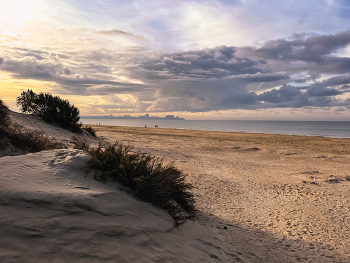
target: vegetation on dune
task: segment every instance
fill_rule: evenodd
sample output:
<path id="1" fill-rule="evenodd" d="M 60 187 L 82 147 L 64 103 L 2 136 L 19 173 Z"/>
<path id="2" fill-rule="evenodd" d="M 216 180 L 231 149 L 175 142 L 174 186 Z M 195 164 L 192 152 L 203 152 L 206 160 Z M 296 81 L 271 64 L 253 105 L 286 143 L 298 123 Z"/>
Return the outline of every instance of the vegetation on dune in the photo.
<path id="1" fill-rule="evenodd" d="M 38 152 L 44 150 L 66 148 L 66 144 L 62 142 L 55 139 L 49 138 L 41 131 L 25 131 L 22 126 L 16 124 L 12 124 L 9 117 L 9 110 L 2 100 L 0 100 L 0 149 L 5 149 L 11 145 L 25 152 Z"/>
<path id="2" fill-rule="evenodd" d="M 62 127 L 70 130 L 75 132 L 80 131 L 81 127 L 79 114 L 79 110 L 75 106 L 70 104 L 68 100 L 64 100 L 57 96 L 52 95 L 47 93 L 41 93 L 37 94 L 32 91 L 28 89 L 27 91 L 23 91 L 19 97 L 17 97 L 17 104 L 22 112 L 32 114 L 35 116 L 41 117 L 45 122 L 51 123 L 58 124 Z"/>
<path id="3" fill-rule="evenodd" d="M 91 143 L 84 138 L 80 136 L 76 135 L 75 135 L 71 138 L 71 142 L 74 146 L 74 149 L 77 149 L 89 152 L 90 150 Z"/>
<path id="4" fill-rule="evenodd" d="M 9 126 L 10 122 L 9 115 L 9 110 L 8 108 L 0 98 L 0 129 L 4 129 L 4 128 Z"/>
<path id="5" fill-rule="evenodd" d="M 91 170 L 100 171 L 95 174 L 95 179 L 105 182 L 109 179 L 115 180 L 132 189 L 141 200 L 151 203 L 161 208 L 168 210 L 177 223 L 182 223 L 186 219 L 194 217 L 195 213 L 194 200 L 192 193 L 188 190 L 192 189 L 192 185 L 185 181 L 186 175 L 176 168 L 173 163 L 165 165 L 162 159 L 148 154 L 132 151 L 132 146 L 123 144 L 117 141 L 113 144 L 105 143 L 101 140 L 98 147 L 94 148 L 90 148 L 90 146 L 85 139 L 75 135 L 72 141 L 76 148 L 89 151 L 92 156 L 85 169 L 89 173 Z"/>
<path id="6" fill-rule="evenodd" d="M 161 208 L 168 210 L 178 224 L 195 215 L 194 198 L 191 192 L 192 185 L 186 182 L 186 175 L 174 166 L 174 163 L 164 164 L 163 159 L 144 153 L 132 151 L 132 146 L 123 144 L 117 141 L 113 144 L 105 143 L 102 138 L 99 142 L 98 147 L 92 148 L 90 144 L 85 138 L 75 135 L 71 141 L 76 149 L 80 149 L 89 152 L 92 156 L 85 168 L 86 173 L 93 170 L 96 172 L 95 179 L 105 182 L 109 179 L 118 181 L 122 184 L 131 188 L 141 200 L 151 203 Z M 85 130 L 95 137 L 97 132 L 91 127 L 83 127 L 78 123 L 79 119 L 79 111 L 67 101 L 51 95 L 42 93 L 37 95 L 31 90 L 22 93 L 17 99 L 17 105 L 21 106 L 22 112 L 30 113 L 36 116 L 41 117 L 47 122 L 56 123 L 73 131 L 78 131 Z M 9 146 L 14 146 L 26 152 L 35 152 L 52 149 L 66 148 L 66 144 L 51 138 L 46 137 L 43 132 L 35 131 L 27 131 L 21 126 L 16 124 L 12 124 L 9 117 L 9 110 L 0 99 L 0 148 L 4 149 Z"/>
<path id="7" fill-rule="evenodd" d="M 91 135 L 94 137 L 96 137 L 96 130 L 89 126 L 85 126 L 81 128 L 86 131 Z"/>

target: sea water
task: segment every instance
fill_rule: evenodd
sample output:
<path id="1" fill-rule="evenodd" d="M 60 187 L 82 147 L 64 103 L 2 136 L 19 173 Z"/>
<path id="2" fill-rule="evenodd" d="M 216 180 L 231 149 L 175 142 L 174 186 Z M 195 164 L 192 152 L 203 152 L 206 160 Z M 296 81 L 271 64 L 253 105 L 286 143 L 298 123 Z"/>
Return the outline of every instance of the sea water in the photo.
<path id="1" fill-rule="evenodd" d="M 260 121 L 228 120 L 182 120 L 148 119 L 86 119 L 82 118 L 81 120 L 83 124 L 120 126 L 139 127 L 155 127 L 156 124 L 160 128 L 192 129 L 195 130 L 220 131 L 236 132 L 259 133 L 275 134 L 294 135 L 319 136 L 338 138 L 350 138 L 350 121 Z"/>

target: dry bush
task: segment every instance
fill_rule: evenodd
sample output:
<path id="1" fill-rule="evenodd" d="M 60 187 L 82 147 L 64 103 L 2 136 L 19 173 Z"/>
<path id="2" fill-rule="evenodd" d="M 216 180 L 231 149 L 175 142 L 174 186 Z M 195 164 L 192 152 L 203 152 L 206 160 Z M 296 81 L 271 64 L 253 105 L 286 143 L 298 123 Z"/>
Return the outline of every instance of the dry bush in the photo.
<path id="1" fill-rule="evenodd" d="M 5 127 L 9 126 L 10 122 L 9 115 L 9 110 L 7 106 L 6 106 L 2 100 L 0 100 L 0 126 L 4 126 Z"/>
<path id="2" fill-rule="evenodd" d="M 96 137 L 96 130 L 89 126 L 85 126 L 81 128 L 86 131 L 91 135 L 94 137 Z"/>
<path id="3" fill-rule="evenodd" d="M 23 131 L 23 128 L 20 126 L 16 126 L 10 130 L 10 134 L 9 132 L 8 137 L 13 145 L 27 152 L 33 153 L 45 150 L 68 148 L 67 147 L 66 143 L 52 138 L 47 137 L 42 131 Z"/>
<path id="4" fill-rule="evenodd" d="M 67 148 L 67 145 L 64 143 L 55 139 L 47 137 L 43 132 L 39 131 L 24 131 L 23 127 L 17 124 L 12 124 L 9 118 L 9 111 L 5 104 L 0 100 L 0 147 L 3 151 L 7 146 L 12 145 L 25 152 L 38 152 L 44 150 Z"/>
<path id="5" fill-rule="evenodd" d="M 195 217 L 194 199 L 192 193 L 188 190 L 192 189 L 192 185 L 185 182 L 186 175 L 174 166 L 174 163 L 164 165 L 163 160 L 151 155 L 138 152 L 133 152 L 131 145 L 125 145 L 117 141 L 112 145 L 108 144 L 104 144 L 101 140 L 99 146 L 89 150 L 92 156 L 87 165 L 87 170 L 99 170 L 100 172 L 96 179 L 103 181 L 110 179 L 115 180 L 133 189 L 138 197 L 142 200 L 149 202 L 161 208 L 168 210 L 177 223 L 182 223 L 185 219 Z"/>
<path id="6" fill-rule="evenodd" d="M 72 140 L 70 142 L 74 145 L 74 149 L 84 150 L 85 151 L 89 151 L 90 149 L 91 144 L 84 138 L 80 136 L 76 135 L 74 135 L 71 139 Z"/>

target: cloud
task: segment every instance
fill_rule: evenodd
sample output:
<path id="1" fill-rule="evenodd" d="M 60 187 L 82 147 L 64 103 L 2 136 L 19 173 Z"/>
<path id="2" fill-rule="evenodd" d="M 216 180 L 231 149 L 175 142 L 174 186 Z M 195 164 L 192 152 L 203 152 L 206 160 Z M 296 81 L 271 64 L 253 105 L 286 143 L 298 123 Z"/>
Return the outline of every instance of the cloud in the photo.
<path id="1" fill-rule="evenodd" d="M 301 25 L 305 23 L 305 21 L 301 19 L 300 19 L 294 24 L 297 25 Z"/>
<path id="2" fill-rule="evenodd" d="M 116 29 L 109 29 L 105 30 L 94 30 L 95 33 L 105 35 L 111 35 L 109 36 L 116 35 L 124 35 L 134 37 L 140 39 L 145 40 L 145 38 L 128 32 Z"/>
<path id="3" fill-rule="evenodd" d="M 243 74 L 231 76 L 225 78 L 223 79 L 239 80 L 249 82 L 274 82 L 282 80 L 288 80 L 291 78 L 287 75 L 279 74 L 273 73 L 275 74 L 265 73 L 267 74 L 262 73 L 258 72 L 260 73 L 252 74 Z"/>
<path id="4" fill-rule="evenodd" d="M 263 46 L 255 51 L 256 54 L 259 55 L 265 59 L 269 59 L 293 61 L 298 60 L 298 61 L 315 62 L 319 63 L 323 61 L 323 57 L 331 54 L 341 48 L 343 48 L 350 44 L 350 30 L 346 31 L 340 32 L 334 35 L 314 35 L 309 37 L 305 39 L 300 38 L 300 35 L 294 35 L 295 39 L 290 40 L 286 39 L 271 40 L 266 42 Z"/>
<path id="5" fill-rule="evenodd" d="M 259 70 L 255 67 L 264 62 L 265 61 L 254 61 L 248 58 L 237 58 L 235 55 L 235 47 L 229 47 L 224 46 L 211 49 L 200 50 L 176 53 L 163 55 L 161 59 L 149 61 L 140 65 L 144 69 L 146 70 L 150 77 L 157 78 L 164 78 L 164 74 L 168 78 L 181 78 L 185 77 L 196 78 L 220 78 L 234 75 L 247 74 L 256 74 Z"/>
<path id="6" fill-rule="evenodd" d="M 7 46 L 7 50 L 3 48 L 0 70 L 8 72 L 16 79 L 35 79 L 53 83 L 51 90 L 63 94 L 86 96 L 104 96 L 103 110 L 157 111 L 162 112 L 176 111 L 201 112 L 240 109 L 252 110 L 273 108 L 342 107 L 350 107 L 350 100 L 343 99 L 350 91 L 350 58 L 338 56 L 336 52 L 346 47 L 350 42 L 350 30 L 330 35 L 296 34 L 288 38 L 268 41 L 259 47 L 247 46 L 243 47 L 225 46 L 195 50 L 171 52 L 166 52 L 137 46 L 131 47 L 118 46 L 114 49 L 103 48 L 77 49 L 62 48 L 58 49 L 18 47 Z M 118 94 L 132 98 L 128 102 L 117 100 L 106 103 L 108 96 L 118 96 Z M 124 33 L 111 31 L 105 34 L 122 34 Z"/>
<path id="7" fill-rule="evenodd" d="M 101 85 L 114 85 L 114 92 L 118 92 L 118 87 L 134 87 L 141 86 L 140 84 L 128 83 L 112 80 L 109 78 L 92 78 L 85 75 L 73 74 L 71 70 L 65 67 L 62 63 L 48 59 L 38 60 L 34 57 L 26 57 L 19 60 L 6 60 L 0 67 L 0 69 L 12 73 L 13 78 L 22 79 L 33 79 L 45 81 L 50 81 L 64 86 L 71 90 L 75 90 L 75 87 L 86 87 Z M 99 67 L 93 64 L 89 66 L 96 71 Z M 100 71 L 108 73 L 108 70 L 104 68 L 98 70 Z M 133 89 L 129 89 L 130 92 Z"/>

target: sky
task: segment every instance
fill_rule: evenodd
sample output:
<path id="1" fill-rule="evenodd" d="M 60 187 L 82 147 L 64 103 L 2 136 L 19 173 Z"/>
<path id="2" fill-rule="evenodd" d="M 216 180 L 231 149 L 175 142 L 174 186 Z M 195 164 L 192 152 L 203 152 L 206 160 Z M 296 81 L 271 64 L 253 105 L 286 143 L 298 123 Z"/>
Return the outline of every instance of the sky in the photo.
<path id="1" fill-rule="evenodd" d="M 35 92 L 51 93 L 68 100 L 80 109 L 80 115 L 140 115 L 163 116 L 171 114 L 188 119 L 277 120 L 341 120 L 350 121 L 350 0 L 139 0 L 0 0 L 0 99 L 4 100 L 11 109 L 17 111 L 16 98 L 24 90 L 31 89 Z"/>

